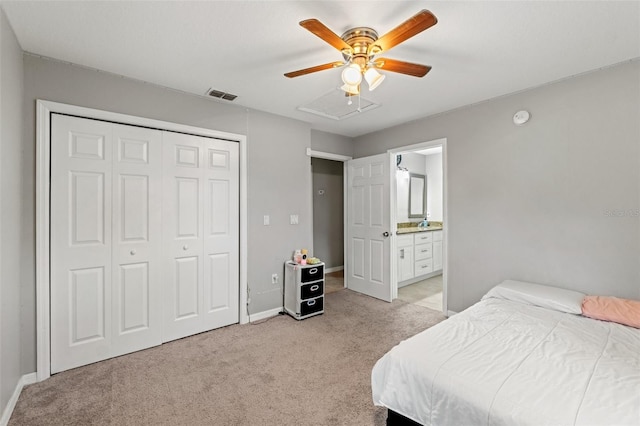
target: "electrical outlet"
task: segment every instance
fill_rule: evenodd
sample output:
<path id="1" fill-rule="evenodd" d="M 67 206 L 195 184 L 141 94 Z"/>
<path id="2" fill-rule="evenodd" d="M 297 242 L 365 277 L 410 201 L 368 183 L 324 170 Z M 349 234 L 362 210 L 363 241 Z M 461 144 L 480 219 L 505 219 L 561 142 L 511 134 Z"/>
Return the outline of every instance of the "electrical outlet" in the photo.
<path id="1" fill-rule="evenodd" d="M 272 284 L 277 284 L 278 282 L 278 274 L 272 274 L 271 281 L 272 279 Z"/>
<path id="2" fill-rule="evenodd" d="M 292 214 L 291 216 L 290 214 L 290 224 L 293 225 L 298 225 L 299 223 L 299 219 L 298 215 L 296 215 Z"/>

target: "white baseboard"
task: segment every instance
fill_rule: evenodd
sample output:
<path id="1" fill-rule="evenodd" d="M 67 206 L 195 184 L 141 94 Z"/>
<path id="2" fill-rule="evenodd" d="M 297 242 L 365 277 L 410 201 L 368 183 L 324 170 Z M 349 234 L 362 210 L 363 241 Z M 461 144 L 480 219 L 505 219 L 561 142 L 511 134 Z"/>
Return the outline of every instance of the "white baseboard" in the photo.
<path id="1" fill-rule="evenodd" d="M 339 271 L 344 270 L 344 266 L 342 265 L 343 266 L 338 266 L 329 268 L 325 268 L 325 273 L 330 273 Z"/>
<path id="2" fill-rule="evenodd" d="M 456 314 L 457 314 L 457 312 L 449 310 L 447 312 L 447 317 L 450 317 Z"/>
<path id="3" fill-rule="evenodd" d="M 275 316 L 279 315 L 279 313 L 283 311 L 283 307 L 278 307 L 276 308 L 250 315 L 250 322 L 254 322 L 269 318 Z"/>
<path id="4" fill-rule="evenodd" d="M 8 425 L 10 419 L 21 392 L 24 386 L 37 382 L 36 373 L 30 373 L 24 375 L 19 379 L 15 389 L 3 412 L 2 416 L 0 419 L 0 426 L 4 426 Z"/>

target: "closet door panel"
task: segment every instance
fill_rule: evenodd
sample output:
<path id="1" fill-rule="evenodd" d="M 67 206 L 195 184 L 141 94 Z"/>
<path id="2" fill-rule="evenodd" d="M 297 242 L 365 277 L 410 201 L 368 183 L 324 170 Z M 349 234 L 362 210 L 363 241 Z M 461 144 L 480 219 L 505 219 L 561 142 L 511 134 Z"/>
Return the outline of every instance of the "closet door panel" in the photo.
<path id="1" fill-rule="evenodd" d="M 204 252 L 207 260 L 204 265 L 204 291 L 205 309 L 204 320 L 206 329 L 212 329 L 237 322 L 239 317 L 239 152 L 238 143 L 205 138 L 201 138 L 204 146 L 206 162 L 203 172 L 206 182 L 204 205 Z"/>
<path id="2" fill-rule="evenodd" d="M 162 249 L 162 218 L 161 214 L 162 192 L 162 136 L 161 131 L 131 126 L 113 124 L 113 201 L 113 261 L 112 265 L 113 297 L 112 309 L 113 323 L 112 331 L 113 335 L 112 354 L 116 356 L 161 344 L 162 340 Z"/>
<path id="3" fill-rule="evenodd" d="M 203 155 L 200 141 L 192 136 L 168 132 L 163 132 L 163 215 L 164 283 L 165 294 L 163 318 L 163 341 L 170 341 L 203 331 L 202 322 L 202 262 L 202 218 L 203 214 L 201 201 L 203 197 L 202 173 L 200 167 Z"/>
<path id="4" fill-rule="evenodd" d="M 50 305 L 51 309 L 51 369 L 54 373 L 110 357 L 111 339 L 111 252 L 112 248 L 111 231 L 112 186 L 111 181 L 111 151 L 112 147 L 111 124 L 53 114 L 51 132 L 51 273 Z"/>

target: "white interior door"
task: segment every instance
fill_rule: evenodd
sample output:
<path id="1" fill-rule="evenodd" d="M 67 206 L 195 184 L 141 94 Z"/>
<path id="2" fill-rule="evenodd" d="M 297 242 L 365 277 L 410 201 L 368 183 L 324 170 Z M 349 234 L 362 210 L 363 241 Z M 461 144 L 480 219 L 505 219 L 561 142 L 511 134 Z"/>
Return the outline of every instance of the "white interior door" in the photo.
<path id="1" fill-rule="evenodd" d="M 237 143 L 196 136 L 167 132 L 164 138 L 164 197 L 163 201 L 165 266 L 166 272 L 163 341 L 169 341 L 218 327 L 238 322 L 239 286 L 239 236 L 238 147 Z"/>
<path id="2" fill-rule="evenodd" d="M 390 234 L 391 230 L 390 215 L 390 161 L 388 153 L 347 161 L 347 199 L 349 199 L 347 233 L 347 288 L 387 301 L 392 302 L 390 263 Z"/>
<path id="3" fill-rule="evenodd" d="M 52 119 L 51 168 L 51 372 L 57 372 L 160 344 L 161 332 L 159 301 L 160 293 L 158 268 L 160 264 L 160 216 L 151 207 L 160 197 L 160 132 L 156 131 L 55 114 Z"/>

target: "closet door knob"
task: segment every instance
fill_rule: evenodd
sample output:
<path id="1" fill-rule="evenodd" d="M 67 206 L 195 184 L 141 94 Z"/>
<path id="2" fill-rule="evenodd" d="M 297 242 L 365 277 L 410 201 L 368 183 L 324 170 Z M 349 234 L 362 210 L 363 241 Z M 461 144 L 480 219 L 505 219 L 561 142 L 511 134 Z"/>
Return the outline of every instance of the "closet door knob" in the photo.
<path id="1" fill-rule="evenodd" d="M 136 250 L 131 250 L 130 253 L 130 255 L 135 255 L 136 254 Z"/>
<path id="2" fill-rule="evenodd" d="M 183 248 L 183 250 L 186 250 L 184 251 L 188 250 L 189 246 L 188 245 L 184 245 Z"/>

